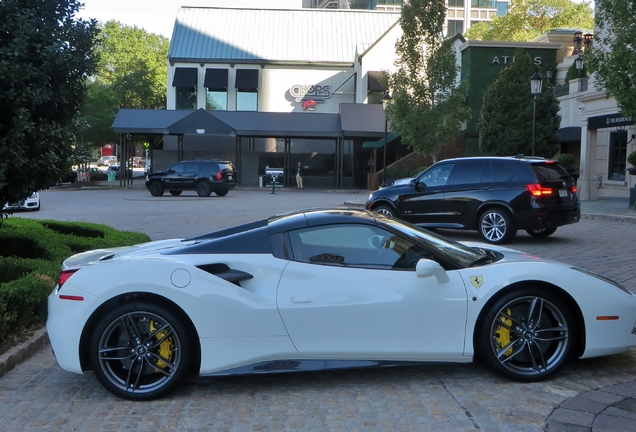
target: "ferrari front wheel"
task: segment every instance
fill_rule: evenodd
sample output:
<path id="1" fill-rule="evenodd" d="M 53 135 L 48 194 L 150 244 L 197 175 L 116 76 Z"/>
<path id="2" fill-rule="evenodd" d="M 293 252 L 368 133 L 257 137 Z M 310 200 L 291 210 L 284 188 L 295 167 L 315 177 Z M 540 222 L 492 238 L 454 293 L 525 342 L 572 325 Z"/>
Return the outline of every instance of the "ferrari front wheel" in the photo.
<path id="1" fill-rule="evenodd" d="M 516 381 L 529 382 L 545 379 L 557 372 L 569 358 L 575 338 L 574 320 L 569 309 L 559 297 L 544 289 L 523 289 L 509 293 L 494 303 L 486 314 L 479 330 L 478 351 L 482 359 L 496 371 L 505 376 Z"/>
<path id="2" fill-rule="evenodd" d="M 107 314 L 96 326 L 90 345 L 91 366 L 97 378 L 104 387 L 116 396 L 137 401 L 150 400 L 165 396 L 183 381 L 192 362 L 192 343 L 187 329 L 173 312 L 163 307 L 152 304 L 133 303 L 120 306 Z"/>

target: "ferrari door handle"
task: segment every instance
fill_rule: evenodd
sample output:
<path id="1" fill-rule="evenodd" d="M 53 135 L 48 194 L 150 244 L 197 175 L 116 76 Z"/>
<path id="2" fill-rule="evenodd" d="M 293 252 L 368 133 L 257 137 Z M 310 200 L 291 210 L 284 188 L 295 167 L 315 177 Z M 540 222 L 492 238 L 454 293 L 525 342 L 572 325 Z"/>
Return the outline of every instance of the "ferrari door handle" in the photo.
<path id="1" fill-rule="evenodd" d="M 307 303 L 311 302 L 311 300 L 305 297 L 297 297 L 293 296 L 295 297 L 291 297 L 291 302 L 296 303 Z"/>

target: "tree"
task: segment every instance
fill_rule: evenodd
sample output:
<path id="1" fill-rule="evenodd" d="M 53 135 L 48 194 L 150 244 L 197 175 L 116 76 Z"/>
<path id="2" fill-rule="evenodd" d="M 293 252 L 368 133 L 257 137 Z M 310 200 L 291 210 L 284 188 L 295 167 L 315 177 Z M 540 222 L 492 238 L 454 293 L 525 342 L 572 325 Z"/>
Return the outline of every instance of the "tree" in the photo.
<path id="1" fill-rule="evenodd" d="M 594 25 L 593 11 L 590 5 L 591 1 L 574 2 L 570 0 L 511 0 L 510 9 L 506 15 L 495 17 L 492 21 L 473 24 L 468 30 L 465 35 L 467 39 L 507 41 L 530 41 L 552 29 L 563 28 L 592 29 Z"/>
<path id="2" fill-rule="evenodd" d="M 514 61 L 501 71 L 500 75 L 484 94 L 478 125 L 480 150 L 488 155 L 508 156 L 520 154 L 532 155 L 532 131 L 535 118 L 533 114 L 534 104 L 533 96 L 530 91 L 530 77 L 535 71 L 535 67 L 529 54 L 518 48 L 514 55 Z M 559 142 L 556 133 L 560 126 L 559 103 L 554 95 L 552 83 L 544 77 L 541 95 L 537 98 L 536 105 L 535 150 L 533 155 L 552 158 L 559 151 Z"/>
<path id="3" fill-rule="evenodd" d="M 4 203 L 21 200 L 31 192 L 47 188 L 57 180 L 60 174 L 70 167 L 69 157 L 73 140 L 74 117 L 85 95 L 85 79 L 95 70 L 94 45 L 98 32 L 97 23 L 74 18 L 82 4 L 75 0 L 1 0 L 0 5 L 0 16 L 7 18 L 0 20 L 0 155 L 0 209 Z"/>
<path id="4" fill-rule="evenodd" d="M 116 137 L 112 130 L 112 125 L 119 108 L 152 109 L 165 109 L 167 89 L 167 58 L 169 42 L 164 36 L 148 33 L 143 29 L 124 25 L 116 21 L 109 21 L 101 26 L 101 35 L 98 41 L 97 52 L 99 59 L 95 74 L 88 85 L 87 101 L 80 111 L 81 121 L 78 122 L 78 145 L 98 147 L 105 143 L 115 141 Z"/>
<path id="5" fill-rule="evenodd" d="M 396 72 L 388 75 L 388 82 L 392 93 L 387 115 L 395 132 L 400 133 L 402 142 L 418 153 L 431 156 L 435 163 L 442 147 L 460 134 L 463 122 L 469 119 L 471 111 L 465 106 L 466 86 L 457 82 L 459 69 L 452 41 L 443 39 L 442 32 L 446 14 L 445 0 L 412 0 L 403 5 L 400 23 L 404 33 L 396 45 L 396 52 L 398 56 Z"/>
<path id="6" fill-rule="evenodd" d="M 166 105 L 167 83 L 167 59 L 169 44 L 169 40 L 161 35 L 148 33 L 142 29 L 125 25 L 115 21 L 109 21 L 102 26 L 101 36 L 97 50 L 99 61 L 95 76 L 96 81 L 103 84 L 109 85 L 119 103 L 119 108 L 152 109 L 165 109 Z"/>
<path id="7" fill-rule="evenodd" d="M 596 78 L 601 87 L 605 88 L 608 96 L 614 96 L 623 114 L 627 115 L 636 116 L 636 51 L 633 44 L 636 37 L 636 26 L 634 22 L 636 7 L 633 1 L 621 0 L 597 0 L 597 9 L 596 22 L 598 29 L 595 38 L 595 43 L 590 53 L 586 53 L 586 62 L 592 71 L 596 72 Z"/>

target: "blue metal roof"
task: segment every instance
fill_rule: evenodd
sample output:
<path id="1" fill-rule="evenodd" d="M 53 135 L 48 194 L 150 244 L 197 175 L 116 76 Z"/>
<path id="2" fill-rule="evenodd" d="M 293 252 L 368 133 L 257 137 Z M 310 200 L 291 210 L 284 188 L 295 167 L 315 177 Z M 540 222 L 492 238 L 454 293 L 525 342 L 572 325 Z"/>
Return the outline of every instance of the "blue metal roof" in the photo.
<path id="1" fill-rule="evenodd" d="M 299 9 L 292 10 L 191 7 L 184 6 L 179 10 L 173 32 L 168 56 L 171 61 L 248 62 L 295 64 L 353 64 L 356 57 L 356 47 L 369 46 L 377 41 L 399 21 L 400 13 L 357 10 Z"/>

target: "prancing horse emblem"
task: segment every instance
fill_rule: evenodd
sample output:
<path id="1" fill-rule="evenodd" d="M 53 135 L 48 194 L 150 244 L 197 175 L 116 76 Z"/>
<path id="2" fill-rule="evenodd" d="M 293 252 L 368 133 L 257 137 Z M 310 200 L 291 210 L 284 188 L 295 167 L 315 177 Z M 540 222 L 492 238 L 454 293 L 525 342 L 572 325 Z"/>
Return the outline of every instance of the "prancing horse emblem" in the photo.
<path id="1" fill-rule="evenodd" d="M 470 281 L 473 286 L 478 289 L 479 288 L 482 286 L 483 282 L 483 277 L 481 276 L 470 276 Z"/>

